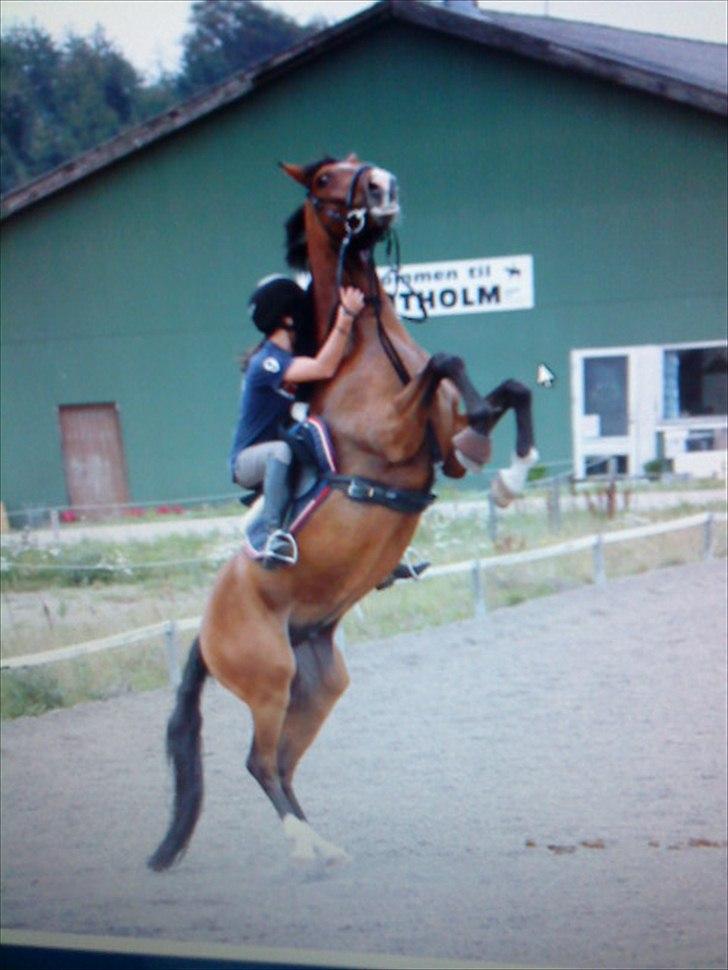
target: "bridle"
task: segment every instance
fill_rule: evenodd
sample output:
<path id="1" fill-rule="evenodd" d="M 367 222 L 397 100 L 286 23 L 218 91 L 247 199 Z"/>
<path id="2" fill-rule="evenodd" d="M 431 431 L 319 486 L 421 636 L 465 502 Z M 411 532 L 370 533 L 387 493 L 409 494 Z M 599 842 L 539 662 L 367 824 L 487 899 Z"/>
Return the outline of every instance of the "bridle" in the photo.
<path id="1" fill-rule="evenodd" d="M 338 248 L 335 301 L 329 314 L 328 326 L 330 330 L 333 325 L 338 303 L 338 294 L 343 282 L 344 267 L 349 248 L 352 242 L 365 228 L 369 211 L 369 207 L 354 207 L 354 199 L 358 184 L 363 174 L 371 170 L 373 166 L 369 164 L 363 164 L 355 170 L 345 199 L 321 199 L 309 191 L 308 198 L 321 224 L 326 231 L 330 239 Z M 381 301 L 377 293 L 378 287 L 378 280 L 372 252 L 369 252 L 368 269 L 371 287 L 371 292 L 365 296 L 365 303 L 373 306 L 377 324 L 377 331 L 380 343 L 403 385 L 409 383 L 411 376 L 385 329 L 381 317 Z M 324 213 L 327 217 L 344 224 L 344 236 L 340 241 L 323 219 Z M 338 206 L 342 211 L 337 211 L 329 206 Z"/>
<path id="2" fill-rule="evenodd" d="M 358 184 L 362 176 L 374 167 L 365 163 L 356 169 L 344 199 L 321 199 L 310 189 L 307 198 L 334 247 L 338 247 L 335 300 L 329 315 L 328 325 L 329 333 L 333 325 L 338 305 L 338 294 L 342 285 L 345 261 L 351 243 L 366 227 L 369 210 L 367 206 L 357 207 L 353 204 Z M 380 344 L 402 384 L 406 385 L 411 381 L 411 376 L 383 324 L 381 313 L 381 300 L 377 293 L 379 285 L 372 249 L 370 249 L 367 266 L 371 288 L 370 294 L 365 295 L 365 303 L 373 307 L 377 325 L 377 332 Z M 427 313 L 422 299 L 399 274 L 399 240 L 394 235 L 397 265 L 392 271 L 397 284 L 404 281 L 411 293 L 418 297 L 422 314 L 421 319 L 412 322 L 422 322 L 427 319 Z M 432 422 L 427 420 L 427 438 L 429 450 L 435 462 L 441 458 Z M 340 240 L 323 219 L 323 214 L 332 220 L 344 223 L 344 237 Z M 392 232 L 388 244 L 388 254 L 392 246 Z"/>
<path id="3" fill-rule="evenodd" d="M 364 173 L 371 170 L 373 166 L 369 164 L 362 164 L 354 173 L 345 199 L 323 199 L 317 196 L 310 190 L 307 196 L 326 231 L 332 241 L 338 243 L 337 238 L 321 218 L 322 214 L 335 221 L 344 222 L 345 232 L 345 242 L 347 246 L 351 239 L 360 233 L 365 228 L 368 211 L 367 206 L 355 208 L 353 202 L 359 181 Z M 344 210 L 343 214 L 335 209 L 326 207 L 337 206 Z"/>

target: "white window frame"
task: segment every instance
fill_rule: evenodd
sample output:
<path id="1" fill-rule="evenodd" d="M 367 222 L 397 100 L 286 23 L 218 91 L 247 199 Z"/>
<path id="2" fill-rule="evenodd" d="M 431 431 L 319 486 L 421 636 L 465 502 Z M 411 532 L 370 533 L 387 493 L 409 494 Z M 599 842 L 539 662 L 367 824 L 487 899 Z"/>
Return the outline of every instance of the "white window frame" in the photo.
<path id="1" fill-rule="evenodd" d="M 574 474 L 578 479 L 586 476 L 586 456 L 609 458 L 614 455 L 626 455 L 629 474 L 638 475 L 642 473 L 644 464 L 657 456 L 657 432 L 677 433 L 728 428 L 728 415 L 719 415 L 684 417 L 666 420 L 663 415 L 664 381 L 664 352 L 671 350 L 707 349 L 728 347 L 727 340 L 696 340 L 659 344 L 594 347 L 573 349 L 570 354 L 571 388 L 571 419 L 573 466 Z M 588 423 L 583 412 L 584 392 L 584 360 L 590 357 L 627 357 L 627 434 L 623 436 L 610 436 L 590 435 Z"/>

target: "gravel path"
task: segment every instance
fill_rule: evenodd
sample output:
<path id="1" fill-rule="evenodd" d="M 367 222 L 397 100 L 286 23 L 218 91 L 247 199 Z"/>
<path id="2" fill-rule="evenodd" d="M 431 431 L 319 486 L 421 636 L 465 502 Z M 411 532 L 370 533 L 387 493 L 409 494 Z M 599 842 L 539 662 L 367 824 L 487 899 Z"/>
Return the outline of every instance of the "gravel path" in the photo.
<path id="1" fill-rule="evenodd" d="M 2 926 L 96 935 L 420 956 L 537 966 L 600 968 L 723 968 L 726 964 L 726 562 L 712 561 L 668 569 L 527 603 L 469 622 L 346 649 L 352 684 L 299 770 L 297 790 L 313 825 L 354 857 L 348 866 L 325 872 L 292 868 L 277 818 L 243 766 L 251 732 L 247 710 L 215 684 L 204 696 L 206 805 L 189 852 L 177 869 L 160 876 L 143 865 L 166 825 L 170 784 L 161 749 L 171 697 L 166 691 L 119 698 L 2 724 Z"/>

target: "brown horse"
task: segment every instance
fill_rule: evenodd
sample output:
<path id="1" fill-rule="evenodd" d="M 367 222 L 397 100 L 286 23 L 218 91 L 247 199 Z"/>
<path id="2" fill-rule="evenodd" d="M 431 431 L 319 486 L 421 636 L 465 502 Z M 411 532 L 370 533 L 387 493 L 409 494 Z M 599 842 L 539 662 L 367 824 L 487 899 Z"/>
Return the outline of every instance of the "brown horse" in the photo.
<path id="1" fill-rule="evenodd" d="M 292 787 L 294 771 L 349 681 L 344 661 L 333 640 L 337 625 L 349 609 L 390 574 L 413 537 L 421 513 L 428 503 L 437 462 L 447 476 L 461 478 L 469 466 L 481 467 L 489 453 L 488 433 L 507 409 L 514 408 L 517 425 L 516 462 L 500 481 L 499 501 L 507 502 L 533 457 L 529 391 L 511 380 L 483 398 L 473 389 L 461 359 L 441 353 L 431 357 L 413 341 L 399 320 L 377 277 L 371 252 L 399 212 L 395 176 L 351 156 L 340 162 L 328 158 L 310 166 L 281 166 L 308 191 L 304 206 L 289 222 L 289 261 L 306 261 L 312 280 L 317 345 L 325 339 L 335 309 L 339 285 L 356 286 L 366 294 L 366 307 L 356 322 L 345 358 L 334 378 L 315 387 L 309 406 L 330 428 L 340 471 L 330 495 L 298 533 L 299 559 L 294 567 L 269 572 L 241 551 L 222 568 L 210 596 L 197 639 L 193 643 L 167 731 L 167 750 L 175 773 L 175 801 L 169 830 L 148 864 L 157 871 L 169 867 L 186 849 L 202 805 L 202 778 L 200 694 L 209 673 L 250 707 L 255 732 L 246 765 L 280 815 L 294 858 L 336 861 L 347 857 L 343 851 L 320 837 L 308 824 Z"/>

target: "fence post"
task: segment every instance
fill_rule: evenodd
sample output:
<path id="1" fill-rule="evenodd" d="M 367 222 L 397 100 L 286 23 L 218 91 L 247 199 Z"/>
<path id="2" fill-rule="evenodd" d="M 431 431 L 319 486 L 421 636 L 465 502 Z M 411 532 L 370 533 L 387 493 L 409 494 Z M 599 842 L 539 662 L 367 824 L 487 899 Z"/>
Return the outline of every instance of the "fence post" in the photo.
<path id="1" fill-rule="evenodd" d="M 549 527 L 551 532 L 558 532 L 561 528 L 561 509 L 560 480 L 554 476 L 547 497 L 547 503 Z"/>
<path id="2" fill-rule="evenodd" d="M 712 557 L 712 552 L 714 533 L 714 517 L 713 513 L 707 513 L 704 524 L 703 539 L 703 559 L 708 559 Z"/>
<path id="3" fill-rule="evenodd" d="M 178 653 L 177 632 L 176 623 L 172 620 L 167 623 L 164 633 L 165 643 L 165 648 L 170 686 L 176 690 L 181 681 Z"/>
<path id="4" fill-rule="evenodd" d="M 59 514 L 57 509 L 54 508 L 50 510 L 50 521 L 54 543 L 58 543 L 59 539 Z"/>
<path id="5" fill-rule="evenodd" d="M 603 585 L 606 581 L 606 576 L 604 554 L 604 547 L 602 535 L 598 534 L 595 538 L 593 549 L 593 560 L 594 582 L 598 585 Z"/>
<path id="6" fill-rule="evenodd" d="M 473 563 L 472 573 L 471 573 L 474 601 L 474 618 L 484 618 L 487 612 L 487 605 L 485 595 L 483 577 L 480 564 L 480 560 L 476 559 Z"/>
<path id="7" fill-rule="evenodd" d="M 489 515 L 488 520 L 488 525 L 489 537 L 494 544 L 496 542 L 498 530 L 497 515 L 497 509 L 492 492 L 489 491 L 488 496 Z"/>

